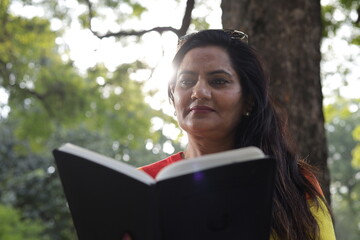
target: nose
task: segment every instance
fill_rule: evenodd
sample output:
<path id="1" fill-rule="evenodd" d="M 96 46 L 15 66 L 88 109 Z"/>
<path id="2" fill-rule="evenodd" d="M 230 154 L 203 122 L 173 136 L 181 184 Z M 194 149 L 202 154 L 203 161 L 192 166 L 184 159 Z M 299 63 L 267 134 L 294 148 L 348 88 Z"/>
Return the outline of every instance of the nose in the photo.
<path id="1" fill-rule="evenodd" d="M 191 99 L 210 99 L 211 97 L 211 91 L 210 87 L 207 83 L 206 81 L 201 81 L 203 80 L 199 79 L 193 88 L 192 91 Z"/>

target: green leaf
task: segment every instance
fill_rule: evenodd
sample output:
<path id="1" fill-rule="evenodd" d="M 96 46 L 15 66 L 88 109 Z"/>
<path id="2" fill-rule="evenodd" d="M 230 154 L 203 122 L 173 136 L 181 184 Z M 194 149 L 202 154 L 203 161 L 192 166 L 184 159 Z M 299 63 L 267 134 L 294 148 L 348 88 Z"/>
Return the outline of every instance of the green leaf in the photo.
<path id="1" fill-rule="evenodd" d="M 86 12 L 78 16 L 78 19 L 81 24 L 83 28 L 90 28 L 90 25 L 88 12 Z"/>
<path id="2" fill-rule="evenodd" d="M 352 135 L 354 140 L 356 141 L 360 141 L 360 125 L 358 126 L 353 130 Z"/>
<path id="3" fill-rule="evenodd" d="M 136 3 L 132 5 L 133 11 L 133 15 L 138 18 L 140 18 L 143 12 L 144 13 L 147 9 L 138 3 Z"/>
<path id="4" fill-rule="evenodd" d="M 192 23 L 195 27 L 195 29 L 208 29 L 210 26 L 208 22 L 207 22 L 205 17 L 197 17 L 192 19 Z"/>
<path id="5" fill-rule="evenodd" d="M 360 46 L 360 35 L 353 37 L 350 42 L 352 44 Z"/>
<path id="6" fill-rule="evenodd" d="M 360 144 L 358 144 L 352 151 L 352 157 L 353 155 L 352 163 L 351 161 L 353 167 L 359 169 L 360 167 Z"/>
<path id="7" fill-rule="evenodd" d="M 35 221 L 27 219 L 22 219 L 21 215 L 18 211 L 13 208 L 2 205 L 0 205 L 0 239 L 5 240 L 21 240 L 25 239 L 30 240 L 39 240 L 43 239 L 43 240 L 47 239 L 43 234 L 44 226 L 39 221 Z"/>

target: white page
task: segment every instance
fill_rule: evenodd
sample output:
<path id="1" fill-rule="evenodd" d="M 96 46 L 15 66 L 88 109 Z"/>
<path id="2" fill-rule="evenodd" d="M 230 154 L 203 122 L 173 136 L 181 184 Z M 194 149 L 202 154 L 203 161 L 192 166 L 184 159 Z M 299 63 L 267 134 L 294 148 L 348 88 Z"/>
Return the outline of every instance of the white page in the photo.
<path id="1" fill-rule="evenodd" d="M 176 162 L 162 169 L 157 175 L 156 180 L 158 181 L 175 177 L 203 170 L 212 168 L 223 165 L 227 165 L 233 163 L 239 162 L 248 161 L 259 159 L 265 157 L 264 153 L 257 147 L 245 147 L 247 148 L 242 148 L 219 153 L 212 154 L 206 155 L 199 157 Z"/>
<path id="2" fill-rule="evenodd" d="M 74 145 L 70 143 L 66 143 L 58 149 L 61 151 L 66 152 L 89 160 L 100 165 L 107 167 L 116 171 L 124 174 L 132 178 L 142 182 L 149 185 L 154 184 L 155 180 L 150 176 L 144 172 L 139 170 L 134 167 L 130 165 L 113 159 L 87 149 Z"/>

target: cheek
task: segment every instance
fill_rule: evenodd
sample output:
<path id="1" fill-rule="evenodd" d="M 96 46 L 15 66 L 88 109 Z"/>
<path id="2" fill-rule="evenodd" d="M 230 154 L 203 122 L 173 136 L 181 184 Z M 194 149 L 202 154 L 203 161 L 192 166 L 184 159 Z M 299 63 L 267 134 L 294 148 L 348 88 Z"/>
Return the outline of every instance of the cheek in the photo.
<path id="1" fill-rule="evenodd" d="M 181 98 L 179 96 L 175 90 L 173 93 L 173 104 L 175 109 L 177 110 L 179 106 Z"/>
<path id="2" fill-rule="evenodd" d="M 186 94 L 175 88 L 173 95 L 174 99 L 174 106 L 176 110 L 182 110 L 185 106 L 186 108 L 186 100 L 187 102 Z"/>
<path id="3" fill-rule="evenodd" d="M 226 105 L 227 110 L 228 108 L 232 114 L 233 115 L 238 116 L 242 116 L 243 109 L 244 107 L 243 100 L 241 96 L 241 94 L 237 93 L 238 94 L 234 94 L 232 98 L 231 96 L 230 98 L 231 94 L 227 95 L 230 97 L 226 99 L 227 100 L 222 102 Z"/>

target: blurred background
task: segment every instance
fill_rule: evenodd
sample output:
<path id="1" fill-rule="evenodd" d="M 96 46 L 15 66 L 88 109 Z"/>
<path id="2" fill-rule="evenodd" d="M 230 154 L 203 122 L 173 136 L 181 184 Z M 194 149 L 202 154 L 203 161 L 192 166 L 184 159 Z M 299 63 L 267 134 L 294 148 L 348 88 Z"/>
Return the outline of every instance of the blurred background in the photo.
<path id="1" fill-rule="evenodd" d="M 184 134 L 178 127 L 173 115 L 174 111 L 167 98 L 167 84 L 172 72 L 171 60 L 176 51 L 177 37 L 187 33 L 209 28 L 223 28 L 225 19 L 223 15 L 234 18 L 221 0 L 198 1 L 171 0 L 0 0 L 0 240 L 40 239 L 68 240 L 76 238 L 51 151 L 65 142 L 71 142 L 135 166 L 141 166 L 163 158 L 182 149 L 186 144 Z M 321 123 L 325 128 L 327 153 L 324 168 L 329 168 L 331 201 L 338 239 L 351 240 L 359 239 L 360 227 L 360 2 L 356 0 L 322 0 L 318 25 L 322 27 L 320 72 L 322 96 L 319 97 L 325 118 Z M 257 1 L 247 1 L 257 5 Z"/>

